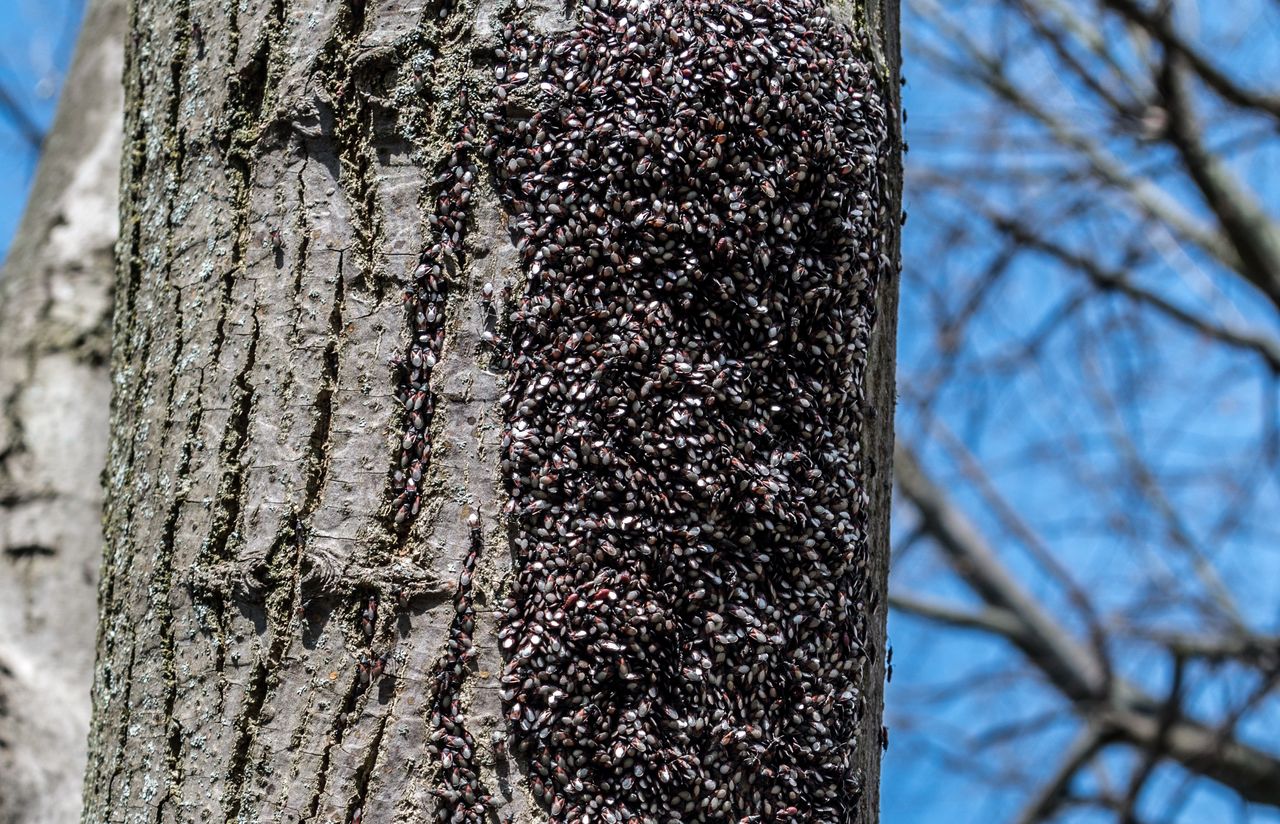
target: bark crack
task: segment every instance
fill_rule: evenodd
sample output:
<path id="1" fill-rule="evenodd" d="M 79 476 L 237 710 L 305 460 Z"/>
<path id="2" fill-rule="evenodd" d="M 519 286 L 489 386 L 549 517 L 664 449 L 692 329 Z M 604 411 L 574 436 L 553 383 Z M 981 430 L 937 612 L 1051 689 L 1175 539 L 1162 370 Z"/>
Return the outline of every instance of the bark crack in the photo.
<path id="1" fill-rule="evenodd" d="M 341 745 L 347 726 L 347 721 L 354 709 L 359 696 L 364 690 L 358 675 L 353 677 L 345 698 L 337 713 L 331 726 L 331 733 L 322 753 L 321 760 L 317 773 L 317 785 L 308 806 L 308 820 L 314 820 L 318 813 L 319 805 L 325 791 L 333 748 Z"/>
<path id="2" fill-rule="evenodd" d="M 315 402 L 316 414 L 315 426 L 309 439 L 310 449 L 310 463 L 301 510 L 303 518 L 309 518 L 319 504 L 320 494 L 326 481 L 329 463 L 329 445 L 333 411 L 333 399 L 339 384 L 339 345 L 342 340 L 344 300 L 344 281 L 343 260 L 340 255 L 336 273 L 333 302 L 329 318 L 329 337 L 322 357 L 323 369 L 320 388 Z"/>
<path id="3" fill-rule="evenodd" d="M 164 810 L 171 798 L 173 788 L 181 783 L 180 751 L 181 741 L 180 726 L 173 716 L 178 691 L 175 656 L 174 618 L 171 599 L 177 523 L 184 499 L 183 490 L 191 461 L 192 449 L 200 417 L 198 412 L 189 416 L 180 451 L 180 458 L 171 480 L 172 500 L 161 531 L 160 548 L 155 561 L 156 577 L 151 590 L 154 594 L 152 608 L 160 633 L 161 673 L 166 690 L 163 716 L 169 725 L 165 754 L 165 764 L 168 781 L 155 808 L 155 821 L 159 824 Z M 182 297 L 180 291 L 175 291 L 174 312 L 177 332 L 169 371 L 172 376 L 166 405 L 168 422 L 174 423 L 182 417 L 173 413 L 175 395 L 184 347 Z"/>
<path id="4" fill-rule="evenodd" d="M 246 469 L 243 451 L 249 436 L 255 393 L 250 377 L 256 362 L 260 330 L 255 310 L 245 363 L 233 380 L 233 413 L 226 426 L 220 448 L 220 464 L 225 467 L 220 481 L 216 504 L 217 509 L 204 553 L 217 560 L 229 560 L 233 557 L 228 544 L 241 515 L 244 474 Z M 245 576 L 251 575 L 255 570 L 242 570 Z"/>
<path id="5" fill-rule="evenodd" d="M 376 731 L 365 755 L 365 759 L 357 772 L 355 783 L 355 792 L 347 808 L 344 820 L 349 822 L 356 820 L 356 815 L 361 811 L 366 800 L 370 781 L 379 756 L 381 742 L 390 719 L 390 715 L 384 715 L 380 720 Z"/>
<path id="6" fill-rule="evenodd" d="M 103 809 L 111 809 L 113 793 L 116 787 L 116 783 L 124 771 L 124 755 L 129 734 L 132 716 L 129 698 L 134 681 L 133 674 L 137 651 L 137 644 L 130 644 L 128 664 L 122 679 L 111 678 L 105 689 L 108 693 L 118 686 L 122 686 L 124 691 L 124 699 L 121 703 L 121 717 L 117 727 L 116 745 L 112 758 L 112 773 L 106 784 L 103 803 Z M 86 786 L 93 786 L 96 782 L 87 779 Z M 112 673 L 109 669 L 107 675 L 109 679 Z"/>
<path id="7" fill-rule="evenodd" d="M 235 821 L 238 817 L 244 800 L 244 792 L 249 764 L 249 756 L 259 723 L 259 718 L 268 693 L 268 681 L 272 669 L 268 658 L 259 658 L 255 664 L 252 679 L 246 691 L 246 699 L 244 707 L 234 722 L 235 737 L 226 776 L 226 790 L 224 796 L 224 817 L 227 822 Z"/>

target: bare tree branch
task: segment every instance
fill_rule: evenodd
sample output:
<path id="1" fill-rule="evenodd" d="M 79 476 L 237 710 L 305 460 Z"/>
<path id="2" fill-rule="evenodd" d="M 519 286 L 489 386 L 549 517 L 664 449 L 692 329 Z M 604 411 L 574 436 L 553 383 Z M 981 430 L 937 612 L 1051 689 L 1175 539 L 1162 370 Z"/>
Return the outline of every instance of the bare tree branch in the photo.
<path id="1" fill-rule="evenodd" d="M 959 90 L 916 133 L 915 208 L 924 215 L 916 298 L 906 304 L 928 347 L 901 374 L 902 419 L 950 471 L 941 489 L 908 446 L 899 451 L 899 492 L 917 547 L 898 574 L 897 608 L 941 625 L 1001 638 L 1055 694 L 1052 705 L 1137 759 L 1122 772 L 1108 773 L 1108 760 L 1082 755 L 1101 788 L 1071 794 L 1071 758 L 1042 790 L 1056 799 L 1046 817 L 1083 805 L 1131 822 L 1150 805 L 1192 796 L 1206 779 L 1237 791 L 1242 801 L 1278 805 L 1280 753 L 1244 745 L 1243 726 L 1273 708 L 1280 652 L 1274 615 L 1257 597 L 1272 598 L 1272 586 L 1251 577 L 1280 536 L 1269 513 L 1278 505 L 1273 475 L 1280 461 L 1280 221 L 1274 213 L 1275 183 L 1265 166 L 1276 144 L 1280 87 L 1264 76 L 1257 57 L 1280 10 L 1260 0 L 1228 5 L 1200 0 L 995 0 L 977 5 L 908 0 L 918 33 L 913 50 L 928 79 Z M 1165 673 L 1136 666 L 1139 655 L 1186 661 L 1182 694 L 1166 700 Z M 1186 770 L 1186 793 L 1150 779 L 1173 763 Z M 1024 704 L 1010 705 L 1007 715 L 975 722 L 1017 732 Z M 1027 746 L 1045 731 L 1030 730 L 1001 746 Z M 974 527 L 977 510 L 994 523 L 988 536 Z M 1005 790 L 1026 790 L 1030 777 L 1009 777 Z M 1206 690 L 1227 697 L 1221 705 L 1201 702 Z M 978 598 L 954 597 L 957 579 Z"/>
<path id="2" fill-rule="evenodd" d="M 1149 11 L 1134 0 L 1103 0 L 1105 5 L 1118 12 L 1131 22 L 1140 26 L 1169 52 L 1183 58 L 1205 84 L 1219 94 L 1224 100 L 1243 108 L 1253 109 L 1280 120 L 1280 97 L 1251 90 L 1238 83 L 1224 71 L 1215 66 L 1209 58 L 1175 31 L 1171 15 Z"/>
<path id="3" fill-rule="evenodd" d="M 1105 668 L 1090 652 L 1067 633 L 1006 570 L 967 518 L 951 504 L 944 492 L 929 479 L 912 450 L 900 441 L 895 450 L 895 477 L 902 492 L 919 513 L 922 529 L 927 531 L 958 573 L 986 603 L 1016 618 L 1022 628 L 1017 634 L 1008 636 L 1046 675 L 1053 684 L 1073 701 L 1097 701 L 1106 693 Z"/>
<path id="4" fill-rule="evenodd" d="M 33 152 L 39 152 L 44 140 L 44 132 L 34 120 L 24 107 L 9 90 L 4 83 L 0 81 L 0 117 L 11 121 L 19 135 Z"/>
<path id="5" fill-rule="evenodd" d="M 1108 734 L 1094 725 L 1086 725 L 1064 754 L 1057 768 L 1024 807 L 1016 819 L 1019 824 L 1037 824 L 1050 820 L 1060 811 L 1067 799 L 1071 784 L 1077 775 L 1104 747 L 1109 739 Z"/>
<path id="6" fill-rule="evenodd" d="M 1144 634 L 1145 639 L 1163 646 L 1176 656 L 1186 659 L 1200 659 L 1212 663 L 1235 661 L 1265 669 L 1273 669 L 1280 665 L 1280 637 L 1249 634 L 1234 635 L 1223 637 L 1206 637 L 1179 633 L 1160 634 Z"/>
<path id="7" fill-rule="evenodd" d="M 913 452 L 900 441 L 895 450 L 895 477 L 905 498 L 915 507 L 925 528 L 956 572 L 989 605 L 1021 622 L 1022 630 L 1002 633 L 1043 673 L 1050 683 L 1086 716 L 1138 747 L 1150 748 L 1163 740 L 1170 756 L 1192 772 L 1213 779 L 1255 803 L 1280 807 L 1280 757 L 1255 749 L 1183 715 L 1162 730 L 1161 704 L 1133 685 L 1117 679 L 1106 685 L 1101 681 L 1103 669 L 1091 653 L 1051 618 L 1007 571 L 973 525 L 926 474 Z"/>
<path id="8" fill-rule="evenodd" d="M 1273 373 L 1280 375 L 1280 341 L 1265 334 L 1215 323 L 1202 315 L 1183 308 L 1159 294 L 1136 284 L 1123 272 L 1107 268 L 1097 259 L 1075 252 L 1031 229 L 1015 218 L 992 214 L 990 218 L 997 229 L 1007 234 L 1023 246 L 1046 254 L 1079 271 L 1101 290 L 1116 292 L 1152 308 L 1189 330 L 1234 347 L 1250 351 L 1259 356 Z"/>
<path id="9" fill-rule="evenodd" d="M 945 15 L 938 11 L 937 23 L 964 50 L 965 62 L 955 60 L 925 47 L 920 50 L 954 76 L 968 78 L 986 87 L 998 98 L 1042 126 L 1056 143 L 1076 153 L 1099 181 L 1130 200 L 1138 210 L 1167 227 L 1179 238 L 1205 251 L 1224 265 L 1249 278 L 1249 270 L 1227 238 L 1194 217 L 1171 196 L 1152 180 L 1130 174 L 1123 163 L 1094 139 L 1071 125 L 1014 83 L 995 60 L 983 52 L 961 28 L 945 23 Z M 1280 294 L 1266 294 L 1280 307 Z"/>
<path id="10" fill-rule="evenodd" d="M 1141 795 L 1157 765 L 1164 756 L 1167 748 L 1167 740 L 1169 732 L 1180 715 L 1181 708 L 1185 662 L 1182 658 L 1175 656 L 1172 683 L 1167 697 L 1160 712 L 1160 722 L 1156 737 L 1148 745 L 1140 763 L 1133 771 L 1120 814 L 1121 824 L 1137 824 L 1136 808 Z"/>
<path id="11" fill-rule="evenodd" d="M 1244 265 L 1238 271 L 1280 307 L 1280 229 L 1266 214 L 1250 192 L 1240 185 L 1219 158 L 1205 148 L 1192 106 L 1185 75 L 1178 54 L 1168 53 L 1159 74 L 1159 88 L 1167 115 L 1167 132 L 1171 143 L 1177 150 L 1187 171 L 1216 217 Z"/>
<path id="12" fill-rule="evenodd" d="M 946 604 L 916 595 L 893 592 L 889 598 L 890 606 L 906 613 L 964 629 L 974 629 L 1002 636 L 1010 640 L 1021 640 L 1025 627 L 1010 611 L 994 607 L 987 607 L 975 610 Z"/>

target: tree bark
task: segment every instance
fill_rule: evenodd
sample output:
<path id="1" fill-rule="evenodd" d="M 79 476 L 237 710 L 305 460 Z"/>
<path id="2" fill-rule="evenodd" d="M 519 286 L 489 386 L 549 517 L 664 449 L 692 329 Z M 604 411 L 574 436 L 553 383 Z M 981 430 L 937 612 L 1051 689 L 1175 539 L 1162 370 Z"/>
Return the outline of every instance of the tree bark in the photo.
<path id="1" fill-rule="evenodd" d="M 526 762 L 506 747 L 499 623 L 513 573 L 503 476 L 505 360 L 494 348 L 492 307 L 525 288 L 519 252 L 507 238 L 507 218 L 485 171 L 474 185 L 441 313 L 426 407 L 420 412 L 432 448 L 414 500 L 395 474 L 412 442 L 392 360 L 407 352 L 405 289 L 412 289 L 420 252 L 439 242 L 435 180 L 454 163 L 477 98 L 489 99 L 503 26 L 513 15 L 547 38 L 574 28 L 573 14 L 544 0 L 499 5 L 310 0 L 133 4 L 125 73 L 126 107 L 120 254 L 112 347 L 113 393 L 94 711 L 83 813 L 85 821 L 448 821 L 452 801 L 443 775 L 458 766 L 439 739 L 446 683 L 466 731 L 449 729 L 491 799 L 488 817 L 517 823 L 548 820 L 529 787 Z M 874 461 L 867 546 L 872 581 L 858 753 L 863 821 L 876 821 L 883 631 L 891 424 L 897 234 L 877 294 L 880 308 L 864 390 L 879 414 L 862 431 L 864 454 Z M 876 206 L 897 231 L 896 5 L 848 3 L 849 20 L 874 46 L 876 74 L 888 97 L 890 188 Z"/>
<path id="2" fill-rule="evenodd" d="M 860 727 L 860 740 L 868 743 L 858 749 L 859 767 L 864 777 L 864 790 L 859 802 L 859 821 L 879 822 L 881 757 L 889 744 L 889 730 L 883 723 L 884 695 L 888 681 L 891 652 L 887 634 L 890 548 L 890 517 L 893 489 L 894 423 L 897 404 L 896 354 L 901 234 L 905 213 L 901 213 L 903 176 L 902 155 L 904 145 L 902 132 L 900 10 L 898 0 L 833 3 L 838 13 L 843 12 L 853 30 L 864 32 L 884 81 L 884 93 L 889 114 L 887 143 L 889 155 L 885 210 L 888 216 L 886 251 L 892 268 L 884 274 L 877 292 L 876 317 L 869 353 L 865 392 L 874 417 L 861 436 L 861 448 L 868 461 L 869 513 L 868 523 L 869 551 L 868 573 L 871 590 L 880 596 L 867 620 L 868 649 L 883 655 L 873 655 L 867 665 L 864 686 L 866 706 Z"/>
<path id="3" fill-rule="evenodd" d="M 107 450 L 108 358 L 123 96 L 121 85 L 125 17 L 124 0 L 100 0 L 91 4 L 54 123 L 45 146 L 29 203 L 0 281 L 0 821 L 6 824 L 65 824 L 78 818 L 89 716 L 96 613 L 95 593 L 101 548 L 101 491 L 98 477 Z"/>

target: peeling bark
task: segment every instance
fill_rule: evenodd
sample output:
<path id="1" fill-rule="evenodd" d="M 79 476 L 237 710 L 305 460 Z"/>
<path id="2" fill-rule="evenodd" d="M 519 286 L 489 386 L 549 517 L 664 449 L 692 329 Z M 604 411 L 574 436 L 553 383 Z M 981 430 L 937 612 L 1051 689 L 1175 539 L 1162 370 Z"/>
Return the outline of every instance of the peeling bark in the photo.
<path id="1" fill-rule="evenodd" d="M 471 202 L 464 266 L 450 277 L 441 360 L 432 373 L 431 463 L 421 483 L 423 508 L 407 529 L 396 527 L 392 470 L 401 449 L 403 415 L 388 358 L 406 351 L 403 288 L 426 241 L 436 177 L 468 115 L 467 98 L 482 99 L 492 85 L 491 61 L 506 4 L 299 0 L 158 3 L 135 1 L 125 74 L 127 113 L 112 371 L 114 375 L 98 654 L 84 821 L 130 821 L 415 821 L 435 819 L 441 766 L 426 750 L 455 618 L 455 590 L 473 544 L 467 515 L 479 514 L 482 543 L 472 581 L 475 655 L 458 696 L 494 805 L 514 823 L 547 819 L 526 790 L 521 765 L 493 747 L 490 732 L 502 726 L 496 618 L 511 573 L 499 470 L 504 377 L 482 340 L 488 322 L 480 287 L 518 287 L 518 265 L 492 187 L 482 179 Z M 885 284 L 872 398 L 881 409 L 874 521 L 878 554 L 887 559 L 887 499 L 894 284 Z M 520 13 L 547 34 L 572 25 L 566 11 L 543 0 Z M 878 774 L 879 694 L 873 688 L 866 759 L 868 787 Z M 378 603 L 368 638 L 362 616 L 371 597 Z M 866 821 L 875 821 L 875 792 L 868 792 Z M 386 654 L 385 675 L 368 672 Z"/>

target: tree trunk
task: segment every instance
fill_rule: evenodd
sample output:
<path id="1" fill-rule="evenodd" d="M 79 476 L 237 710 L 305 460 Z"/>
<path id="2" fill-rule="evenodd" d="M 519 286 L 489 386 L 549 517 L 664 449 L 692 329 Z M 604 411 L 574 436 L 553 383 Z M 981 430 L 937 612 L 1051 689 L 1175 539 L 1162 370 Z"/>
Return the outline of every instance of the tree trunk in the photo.
<path id="1" fill-rule="evenodd" d="M 718 516 L 685 479 L 634 472 L 616 513 L 601 514 L 609 447 L 536 461 L 541 443 L 558 442 L 566 408 L 544 394 L 560 358 L 599 369 L 576 377 L 568 403 L 591 407 L 596 389 L 637 379 L 628 411 L 598 431 L 651 445 L 641 455 L 614 453 L 629 468 L 668 444 L 648 439 L 659 428 L 636 397 L 643 375 L 620 359 L 591 360 L 601 344 L 574 305 L 586 293 L 555 279 L 555 266 L 569 267 L 567 242 L 523 235 L 534 213 L 554 224 L 572 213 L 554 204 L 571 183 L 549 189 L 523 175 L 530 151 L 519 144 L 518 123 L 569 95 L 576 81 L 547 75 L 548 95 L 532 94 L 519 52 L 583 37 L 582 18 L 618 20 L 590 3 L 568 12 L 546 0 L 491 4 L 276 0 L 274 3 L 135 2 L 127 53 L 122 225 L 112 357 L 114 389 L 86 821 L 876 821 L 891 420 L 898 197 L 895 7 L 849 4 L 871 63 L 861 115 L 820 110 L 873 144 L 829 174 L 831 197 L 867 254 L 821 292 L 819 320 L 852 324 L 835 338 L 818 328 L 808 360 L 853 385 L 825 412 L 832 430 L 793 436 L 811 471 L 805 486 L 759 455 L 724 452 L 743 467 L 743 486 L 709 485 L 739 513 L 784 503 L 776 522 L 762 513 L 713 530 L 744 537 L 743 583 L 642 593 L 657 574 L 631 552 L 674 552 L 666 567 L 678 582 L 700 563 L 691 556 L 689 518 Z M 637 344 L 659 350 L 649 404 L 701 379 L 703 353 L 692 340 L 655 344 L 663 317 L 686 332 L 744 301 L 676 313 L 664 292 L 634 309 Z M 812 544 L 834 556 L 769 568 L 763 529 L 797 552 L 812 528 L 791 525 L 794 511 L 833 525 Z M 773 579 L 809 582 L 813 614 L 783 614 L 789 602 L 766 603 Z M 808 416 L 807 385 L 787 396 L 775 386 L 786 375 L 743 373 L 788 410 L 769 414 Z M 756 419 L 736 414 L 725 396 L 743 387 L 705 387 L 728 443 Z M 722 607 L 726 623 L 714 644 L 698 602 L 752 596 Z M 766 663 L 725 671 L 705 650 L 740 649 Z M 715 717 L 697 718 L 684 679 L 704 680 Z M 706 249 L 738 273 L 755 249 Z M 598 316 L 634 320 L 617 294 L 605 295 Z M 629 289 L 623 266 L 644 270 L 644 258 L 619 256 L 612 289 Z M 544 705 L 577 708 L 578 740 Z M 570 513 L 549 543 L 539 513 Z M 823 775 L 839 799 L 801 797 Z M 770 704 L 756 727 L 731 708 Z M 559 603 L 565 612 L 553 627 L 536 604 Z M 651 528 L 625 540 L 625 512 Z M 743 777 L 744 752 L 771 778 Z M 796 136 L 822 164 L 817 135 Z M 773 445 L 779 434 L 760 422 L 755 438 Z M 867 184 L 864 194 L 836 179 L 848 173 Z M 870 305 L 880 306 L 868 355 Z M 643 730 L 666 724 L 662 746 Z M 564 497 L 573 482 L 586 491 L 575 502 Z M 823 271 L 825 249 L 804 263 Z"/>
<path id="2" fill-rule="evenodd" d="M 125 17 L 124 0 L 100 0 L 91 5 L 54 123 L 46 143 L 27 210 L 0 280 L 0 821 L 9 824 L 65 823 L 77 819 L 90 710 L 89 691 L 93 669 L 96 575 L 102 548 L 100 527 L 102 498 L 98 478 L 107 448 L 108 356 L 123 96 L 121 85 Z"/>

